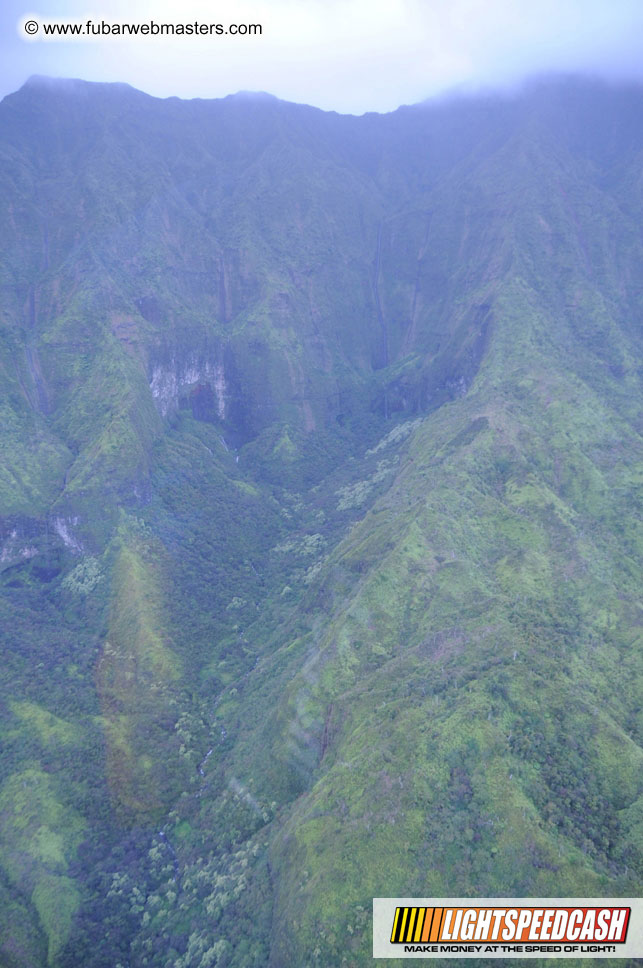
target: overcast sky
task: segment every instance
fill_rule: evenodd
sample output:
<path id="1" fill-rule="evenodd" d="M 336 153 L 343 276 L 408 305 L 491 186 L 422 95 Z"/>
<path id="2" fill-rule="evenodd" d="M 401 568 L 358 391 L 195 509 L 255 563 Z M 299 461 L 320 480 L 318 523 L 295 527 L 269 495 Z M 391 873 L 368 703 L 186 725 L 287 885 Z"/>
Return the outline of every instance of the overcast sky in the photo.
<path id="1" fill-rule="evenodd" d="M 531 74 L 551 70 L 592 72 L 617 78 L 634 77 L 643 80 L 643 0 L 179 0 L 32 0 L 0 0 L 0 97 L 18 88 L 32 74 L 127 82 L 155 96 L 218 97 L 241 90 L 263 90 L 286 99 L 344 112 L 385 111 L 453 88 L 506 85 Z M 119 22 L 262 24 L 263 34 L 254 38 L 228 36 L 131 39 L 96 38 L 65 42 L 43 41 L 42 21 L 83 20 Z M 40 24 L 35 39 L 26 39 L 23 23 L 28 18 Z"/>

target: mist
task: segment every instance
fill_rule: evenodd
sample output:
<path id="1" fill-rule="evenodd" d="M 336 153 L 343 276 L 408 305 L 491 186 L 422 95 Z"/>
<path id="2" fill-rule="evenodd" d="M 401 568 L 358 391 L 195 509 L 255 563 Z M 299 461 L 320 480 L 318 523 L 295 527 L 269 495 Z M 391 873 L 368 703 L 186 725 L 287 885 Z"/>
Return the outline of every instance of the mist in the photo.
<path id="1" fill-rule="evenodd" d="M 448 4 L 431 0 L 253 0 L 242 3 L 225 0 L 215 8 L 202 0 L 140 2 L 136 6 L 117 0 L 102 5 L 99 13 L 90 11 L 83 0 L 41 0 L 36 10 L 11 0 L 2 12 L 0 95 L 16 90 L 33 73 L 100 81 L 124 81 L 157 97 L 219 97 L 241 90 L 267 91 L 279 97 L 341 112 L 387 111 L 453 89 L 513 86 L 525 77 L 546 72 L 588 73 L 614 79 L 643 79 L 643 5 L 637 0 L 618 0 L 607 5 L 603 0 L 485 0 L 453 0 Z M 96 23 L 212 23 L 260 26 L 258 35 L 146 37 L 83 36 L 76 39 L 45 39 L 42 26 L 33 38 L 25 33 L 24 22 L 85 22 L 90 18 Z"/>

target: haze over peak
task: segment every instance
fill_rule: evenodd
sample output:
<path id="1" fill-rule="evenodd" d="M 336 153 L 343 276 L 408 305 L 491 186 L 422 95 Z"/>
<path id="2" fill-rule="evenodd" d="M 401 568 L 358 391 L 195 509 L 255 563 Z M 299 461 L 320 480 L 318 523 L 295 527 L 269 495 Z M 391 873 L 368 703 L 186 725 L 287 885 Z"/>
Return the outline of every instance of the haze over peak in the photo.
<path id="1" fill-rule="evenodd" d="M 295 6 L 285 0 L 255 0 L 245 8 L 227 1 L 217 6 L 216 20 L 226 28 L 240 21 L 262 25 L 259 37 L 94 38 L 43 40 L 42 22 L 86 24 L 87 12 L 79 0 L 65 0 L 54 7 L 44 0 L 37 34 L 26 37 L 24 29 L 25 11 L 16 0 L 9 0 L 3 7 L 4 29 L 0 37 L 1 93 L 15 89 L 29 73 L 70 74 L 106 81 L 119 77 L 156 96 L 219 97 L 235 89 L 271 90 L 280 98 L 344 112 L 387 111 L 458 86 L 510 85 L 535 72 L 556 70 L 600 73 L 604 77 L 641 78 L 643 9 L 636 0 L 525 0 L 518 6 L 509 0 L 489 0 L 484 4 L 455 0 L 447 6 L 427 0 L 400 0 L 396 3 L 347 0 L 341 4 L 305 0 Z M 211 22 L 214 14 L 199 0 L 186 0 L 180 12 L 167 0 L 138 3 L 135 10 L 123 0 L 111 0 L 106 11 L 96 19 L 128 24 Z"/>
<path id="2" fill-rule="evenodd" d="M 127 83 L 119 81 L 94 81 L 81 78 L 52 76 L 41 74 L 33 74 L 24 83 L 23 87 L 48 88 L 56 88 L 69 91 L 78 90 L 87 90 L 103 88 L 118 90 L 136 90 L 133 86 Z"/>
<path id="3" fill-rule="evenodd" d="M 367 112 L 363 115 L 343 114 L 335 111 L 326 111 L 321 113 L 349 117 L 375 117 L 393 114 L 397 111 L 433 109 L 443 112 L 460 105 L 485 106 L 539 101 L 584 98 L 591 109 L 591 97 L 606 98 L 611 93 L 638 97 L 643 90 L 643 81 L 605 78 L 593 73 L 550 72 L 533 74 L 510 86 L 488 86 L 475 89 L 460 87 L 445 91 L 412 104 L 403 104 L 389 112 Z M 238 90 L 215 98 L 194 97 L 184 98 L 174 95 L 158 98 L 123 81 L 93 81 L 80 78 L 59 77 L 36 74 L 29 77 L 15 93 L 40 91 L 63 95 L 77 94 L 86 97 L 108 95 L 111 99 L 119 95 L 131 95 L 157 103 L 191 103 L 195 105 L 221 102 L 265 106 L 281 104 L 320 110 L 311 105 L 285 100 L 267 91 Z"/>
<path id="4" fill-rule="evenodd" d="M 260 96 L 164 101 L 117 84 L 34 80 L 0 103 L 0 627 L 3 636 L 0 682 L 0 961 L 16 968 L 112 968 L 116 963 L 181 968 L 371 964 L 370 910 L 373 896 L 639 896 L 643 887 L 643 755 L 640 532 L 638 506 L 643 296 L 643 90 L 569 78 L 539 82 L 515 96 L 459 97 L 356 118 Z"/>

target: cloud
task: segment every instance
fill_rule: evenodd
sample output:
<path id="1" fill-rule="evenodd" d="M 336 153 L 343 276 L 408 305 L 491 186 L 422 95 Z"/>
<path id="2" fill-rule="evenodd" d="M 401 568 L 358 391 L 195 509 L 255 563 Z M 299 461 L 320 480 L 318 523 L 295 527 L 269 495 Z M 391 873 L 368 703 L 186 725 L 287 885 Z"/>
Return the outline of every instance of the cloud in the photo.
<path id="1" fill-rule="evenodd" d="M 549 70 L 592 71 L 614 76 L 643 76 L 643 3 L 639 0 L 465 0 L 221 0 L 215 5 L 209 0 L 137 0 L 111 0 L 92 12 L 90 0 L 40 0 L 38 11 L 30 11 L 10 0 L 3 13 L 3 89 L 19 74 L 45 73 L 99 80 L 124 80 L 155 95 L 218 97 L 240 89 L 268 90 L 278 96 L 343 111 L 387 110 L 453 87 L 510 83 L 527 74 Z M 38 19 L 173 23 L 185 22 L 262 24 L 262 36 L 153 37 L 126 41 L 104 37 L 53 43 L 25 41 L 15 26 L 27 13 Z"/>

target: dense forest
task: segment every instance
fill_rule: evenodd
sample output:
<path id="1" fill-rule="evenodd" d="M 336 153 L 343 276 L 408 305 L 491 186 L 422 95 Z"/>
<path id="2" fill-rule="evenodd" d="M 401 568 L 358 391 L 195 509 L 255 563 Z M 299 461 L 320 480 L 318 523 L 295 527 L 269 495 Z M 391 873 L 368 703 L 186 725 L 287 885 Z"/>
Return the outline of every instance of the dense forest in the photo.
<path id="1" fill-rule="evenodd" d="M 34 78 L 0 103 L 0 636 L 0 964 L 5 968 L 292 968 L 372 964 L 372 897 L 525 896 L 638 896 L 643 888 L 643 655 L 641 649 L 641 392 L 643 292 L 643 88 L 566 77 L 538 81 L 516 94 L 443 99 L 381 115 L 341 116 L 259 94 L 213 101 L 156 100 L 127 86 Z"/>

